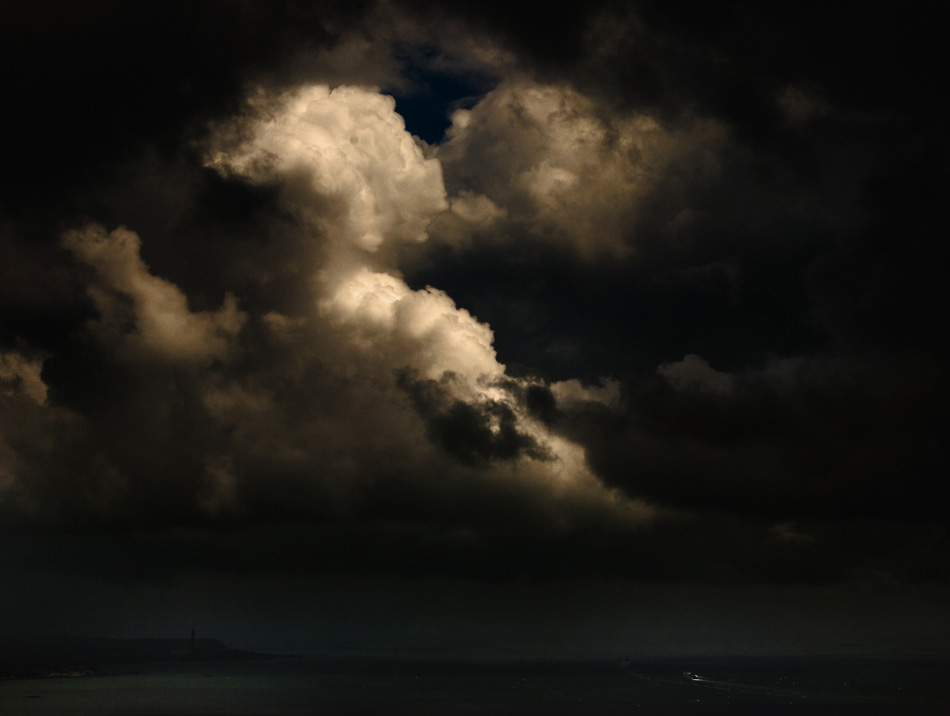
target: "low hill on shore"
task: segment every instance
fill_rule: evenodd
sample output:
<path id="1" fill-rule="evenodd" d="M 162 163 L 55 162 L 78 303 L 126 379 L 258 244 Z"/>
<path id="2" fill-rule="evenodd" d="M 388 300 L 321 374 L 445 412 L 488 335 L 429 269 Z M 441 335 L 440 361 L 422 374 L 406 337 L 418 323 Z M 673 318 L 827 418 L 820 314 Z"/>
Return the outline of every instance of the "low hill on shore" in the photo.
<path id="1" fill-rule="evenodd" d="M 27 636 L 15 635 L 0 638 L 0 678 L 82 675 L 102 672 L 103 667 L 150 662 L 242 660 L 269 658 L 266 655 L 231 648 L 214 638 L 187 639 L 136 638 L 132 639 L 112 639 L 66 636 Z"/>

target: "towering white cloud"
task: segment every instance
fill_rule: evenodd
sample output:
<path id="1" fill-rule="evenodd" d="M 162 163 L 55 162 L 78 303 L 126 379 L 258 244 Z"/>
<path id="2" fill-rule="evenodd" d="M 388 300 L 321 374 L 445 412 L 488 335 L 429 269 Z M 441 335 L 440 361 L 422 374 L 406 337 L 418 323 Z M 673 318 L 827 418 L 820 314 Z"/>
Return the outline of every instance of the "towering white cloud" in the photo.
<path id="1" fill-rule="evenodd" d="M 350 326 L 356 338 L 367 346 L 392 357 L 401 356 L 407 367 L 417 368 L 427 379 L 438 380 L 447 372 L 457 373 L 474 381 L 489 381 L 501 378 L 505 367 L 497 362 L 491 328 L 477 321 L 466 309 L 458 308 L 448 295 L 432 287 L 413 292 L 402 280 L 385 273 L 374 273 L 363 267 L 338 287 L 331 295 L 320 302 L 321 311 L 337 324 Z"/>
<path id="2" fill-rule="evenodd" d="M 314 281 L 314 312 L 300 317 L 269 313 L 265 322 L 276 347 L 294 345 L 299 355 L 305 342 L 321 346 L 322 361 L 351 384 L 350 405 L 362 406 L 362 422 L 369 424 L 381 415 L 404 421 L 405 379 L 419 386 L 422 416 L 437 439 L 471 430 L 481 457 L 502 456 L 490 471 L 469 478 L 538 491 L 556 504 L 595 505 L 602 512 L 642 520 L 650 510 L 604 488 L 588 470 L 582 448 L 555 434 L 529 414 L 511 387 L 529 383 L 508 377 L 494 350 L 492 330 L 437 288 L 411 289 L 388 262 L 391 253 L 376 250 L 388 244 L 423 241 L 432 220 L 448 210 L 439 159 L 426 158 L 395 112 L 393 100 L 368 89 L 311 87 L 269 104 L 270 114 L 240 128 L 245 142 L 214 154 L 209 162 L 220 170 L 256 183 L 274 182 L 281 186 L 284 207 L 320 237 L 324 258 Z M 279 410 L 267 394 L 246 384 L 221 384 L 208 394 L 210 410 L 240 423 L 249 418 L 247 407 L 253 404 Z M 507 213 L 488 197 L 463 192 L 451 203 L 459 219 L 485 228 Z M 433 461 L 432 445 L 422 446 L 418 429 L 399 448 L 387 447 L 395 459 L 415 460 L 414 471 Z M 373 436 L 365 437 L 361 455 L 350 455 L 356 462 L 372 453 Z M 390 431 L 378 430 L 380 440 Z M 326 426 L 311 429 L 325 434 Z"/>
<path id="3" fill-rule="evenodd" d="M 411 368 L 434 380 L 449 371 L 473 381 L 498 378 L 505 371 L 495 358 L 492 332 L 438 289 L 411 290 L 392 268 L 378 270 L 385 257 L 370 256 L 385 242 L 425 241 L 429 222 L 448 207 L 439 161 L 426 158 L 395 111 L 394 99 L 369 89 L 318 86 L 302 89 L 279 100 L 269 115 L 244 129 L 249 138 L 226 154 L 219 152 L 210 159 L 213 166 L 255 182 L 282 181 L 284 205 L 305 225 L 318 230 L 327 240 L 324 264 L 316 277 L 316 314 L 343 330 L 343 338 L 358 350 L 372 350 L 376 359 L 393 368 Z M 290 319 L 274 314 L 269 319 L 271 327 Z M 364 251 L 352 252 L 350 242 Z M 297 178 L 307 178 L 303 187 Z"/>
<path id="4" fill-rule="evenodd" d="M 142 258 L 142 238 L 130 229 L 90 225 L 67 232 L 61 243 L 74 256 L 71 278 L 84 286 L 97 315 L 85 324 L 94 355 L 77 351 L 71 365 L 60 359 L 53 371 L 80 373 L 91 365 L 100 371 L 103 399 L 76 391 L 48 397 L 39 362 L 11 352 L 0 354 L 0 426 L 12 426 L 0 435 L 0 492 L 4 514 L 43 514 L 48 521 L 251 521 L 275 515 L 353 517 L 382 514 L 388 519 L 469 527 L 489 523 L 496 505 L 545 529 L 568 530 L 580 523 L 635 529 L 653 518 L 653 508 L 604 485 L 588 468 L 586 450 L 531 411 L 526 394 L 547 388 L 540 380 L 511 377 L 496 355 L 493 330 L 437 287 L 411 288 L 395 268 L 399 244 L 423 242 L 434 218 L 449 212 L 439 159 L 427 158 L 395 112 L 393 100 L 369 89 L 309 87 L 272 102 L 259 101 L 257 118 L 220 127 L 208 163 L 235 181 L 274 186 L 284 217 L 280 229 L 287 260 L 306 268 L 286 291 L 295 295 L 279 308 L 239 283 L 216 310 L 194 310 L 180 286 L 154 273 Z M 462 192 L 453 201 L 455 219 L 484 230 L 506 219 L 507 209 L 488 197 Z M 599 397 L 599 391 L 572 384 L 570 392 Z"/>
<path id="5" fill-rule="evenodd" d="M 425 241 L 427 226 L 433 216 L 447 208 L 439 162 L 425 158 L 395 110 L 393 98 L 361 88 L 314 86 L 282 99 L 275 112 L 252 125 L 250 140 L 229 152 L 219 151 L 211 159 L 212 165 L 259 183 L 299 175 L 312 191 L 290 200 L 299 216 L 334 238 L 345 238 L 367 250 L 374 251 L 385 241 Z"/>

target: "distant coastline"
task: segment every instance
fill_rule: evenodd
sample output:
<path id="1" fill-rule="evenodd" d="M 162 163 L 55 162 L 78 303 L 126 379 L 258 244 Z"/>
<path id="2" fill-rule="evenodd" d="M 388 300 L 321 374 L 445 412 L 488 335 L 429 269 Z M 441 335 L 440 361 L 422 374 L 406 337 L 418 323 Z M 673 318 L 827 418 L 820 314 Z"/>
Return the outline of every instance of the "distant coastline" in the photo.
<path id="1" fill-rule="evenodd" d="M 213 638 L 185 638 L 173 639 L 151 638 L 114 639 L 68 636 L 34 636 L 12 635 L 0 639 L 0 679 L 74 677 L 116 673 L 116 667 L 138 664 L 189 661 L 229 661 L 273 659 L 275 655 L 232 648 Z"/>

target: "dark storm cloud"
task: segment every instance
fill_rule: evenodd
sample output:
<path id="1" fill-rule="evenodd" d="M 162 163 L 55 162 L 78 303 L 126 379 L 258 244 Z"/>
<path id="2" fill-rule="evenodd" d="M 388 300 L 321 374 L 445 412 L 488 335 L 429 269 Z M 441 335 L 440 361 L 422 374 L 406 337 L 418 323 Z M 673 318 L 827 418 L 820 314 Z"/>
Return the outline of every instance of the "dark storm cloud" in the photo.
<path id="1" fill-rule="evenodd" d="M 834 82 L 809 100 L 803 92 L 779 91 L 786 77 L 747 77 L 771 98 L 776 114 L 752 133 L 721 112 L 728 137 L 719 144 L 714 171 L 699 171 L 694 156 L 655 168 L 647 193 L 641 196 L 621 239 L 635 252 L 629 257 L 578 265 L 575 247 L 539 242 L 524 227 L 500 222 L 508 238 L 460 242 L 450 236 L 437 260 L 418 269 L 418 281 L 437 282 L 496 327 L 501 360 L 551 377 L 621 375 L 627 380 L 623 416 L 589 424 L 588 457 L 598 474 L 632 494 L 675 506 L 787 517 L 891 516 L 905 520 L 938 518 L 925 499 L 928 477 L 946 470 L 938 448 L 943 424 L 935 407 L 948 388 L 925 306 L 943 306 L 938 245 L 931 232 L 939 222 L 935 192 L 946 185 L 944 152 L 926 153 L 940 144 L 935 135 L 907 133 L 927 121 L 897 93 L 883 98 L 845 94 L 838 100 Z M 696 383 L 676 387 L 653 373 L 697 352 L 727 374 L 709 371 L 729 388 L 709 391 Z M 488 174 L 455 174 L 506 207 L 505 194 Z M 514 153 L 497 155 L 519 172 L 533 165 L 532 148 L 516 142 Z M 484 136 L 468 135 L 473 147 L 496 147 L 497 137 L 518 133 L 505 128 Z M 892 105 L 892 112 L 870 116 L 861 102 Z M 549 151 L 533 155 L 551 161 Z"/>
<path id="2" fill-rule="evenodd" d="M 867 212 L 867 220 L 813 262 L 806 276 L 817 322 L 838 342 L 835 347 L 853 356 L 889 354 L 912 355 L 925 362 L 939 357 L 943 345 L 938 332 L 933 331 L 930 316 L 947 308 L 947 297 L 940 270 L 942 246 L 936 238 L 944 222 L 939 209 L 941 196 L 948 183 L 947 147 L 934 136 L 923 138 L 903 138 L 882 157 L 862 193 L 862 203 Z"/>
<path id="3" fill-rule="evenodd" d="M 536 439 L 518 430 L 516 414 L 507 405 L 494 401 L 486 401 L 480 404 L 471 404 L 454 398 L 440 387 L 438 382 L 431 380 L 413 380 L 411 376 L 403 376 L 400 383 L 411 396 L 416 407 L 426 424 L 428 433 L 435 443 L 466 464 L 475 465 L 487 465 L 497 460 L 511 459 L 523 454 L 542 459 L 548 456 Z"/>
<path id="4" fill-rule="evenodd" d="M 502 173 L 471 164 L 452 174 L 457 189 L 482 191 L 512 213 L 467 241 L 448 231 L 430 263 L 406 261 L 409 281 L 438 284 L 494 327 L 500 359 L 517 371 L 550 378 L 623 376 L 625 406 L 616 414 L 601 409 L 548 422 L 580 439 L 597 474 L 630 494 L 679 508 L 790 520 L 818 518 L 842 525 L 857 519 L 881 520 L 880 529 L 900 543 L 894 521 L 929 524 L 940 518 L 927 482 L 947 469 L 939 446 L 946 426 L 937 407 L 948 393 L 943 354 L 931 318 L 947 304 L 940 277 L 939 192 L 946 188 L 946 143 L 929 107 L 936 70 L 933 36 L 910 14 L 875 5 L 828 13 L 821 22 L 738 6 L 705 7 L 647 5 L 590 14 L 575 30 L 589 50 L 559 66 L 557 58 L 539 52 L 534 59 L 563 82 L 600 101 L 596 118 L 615 129 L 628 111 L 656 118 L 663 130 L 689 128 L 697 116 L 716 119 L 723 131 L 712 172 L 687 154 L 677 164 L 653 165 L 649 187 L 626 218 L 615 245 L 632 247 L 631 256 L 578 263 L 584 251 L 559 241 L 555 230 L 537 241 L 535 223 L 520 224 Z M 515 125 L 480 125 L 468 135 L 469 150 L 518 173 L 553 155 L 522 142 Z M 676 381 L 663 369 L 697 353 L 715 366 L 702 381 Z M 845 540 L 823 568 L 839 576 L 858 548 Z M 578 103 L 559 106 L 560 116 L 578 117 Z M 786 574 L 805 575 L 810 556 Z M 935 557 L 932 574 L 941 574 L 946 560 Z M 447 167 L 459 155 L 440 149 Z"/>
<path id="5" fill-rule="evenodd" d="M 767 516 L 777 520 L 808 518 L 848 519 L 866 517 L 896 520 L 939 519 L 939 510 L 926 497 L 930 481 L 947 468 L 939 447 L 942 418 L 931 396 L 947 389 L 935 376 L 896 383 L 892 377 L 868 372 L 857 375 L 849 364 L 807 360 L 772 363 L 763 370 L 732 374 L 717 372 L 696 356 L 688 356 L 681 362 L 661 366 L 659 374 L 628 386 L 622 414 L 603 416 L 589 425 L 582 417 L 576 424 L 590 431 L 584 440 L 592 466 L 609 483 L 621 485 L 632 494 L 691 509 L 714 509 L 741 514 Z"/>

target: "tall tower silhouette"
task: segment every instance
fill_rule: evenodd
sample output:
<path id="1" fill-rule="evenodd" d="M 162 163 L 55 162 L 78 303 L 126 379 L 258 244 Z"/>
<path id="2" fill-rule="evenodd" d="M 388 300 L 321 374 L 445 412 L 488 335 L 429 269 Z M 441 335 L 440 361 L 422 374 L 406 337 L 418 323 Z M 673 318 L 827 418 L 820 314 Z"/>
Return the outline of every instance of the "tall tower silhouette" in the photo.
<path id="1" fill-rule="evenodd" d="M 197 656 L 197 651 L 194 626 L 191 630 L 190 649 L 191 657 L 193 658 Z"/>

